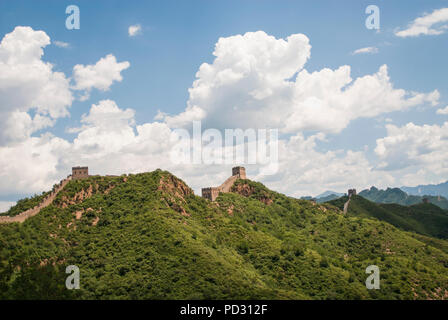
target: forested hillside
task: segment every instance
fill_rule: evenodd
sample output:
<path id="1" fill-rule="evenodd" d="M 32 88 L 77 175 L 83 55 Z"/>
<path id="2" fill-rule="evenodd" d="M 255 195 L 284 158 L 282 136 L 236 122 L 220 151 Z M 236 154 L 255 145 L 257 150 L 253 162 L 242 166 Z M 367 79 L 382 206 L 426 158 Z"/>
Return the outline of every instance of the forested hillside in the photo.
<path id="1" fill-rule="evenodd" d="M 224 299 L 435 299 L 448 298 L 448 241 L 404 231 L 387 222 L 362 216 L 344 215 L 337 206 L 290 198 L 270 190 L 261 184 L 248 180 L 236 180 L 231 193 L 221 194 L 214 203 L 195 195 L 185 183 L 168 172 L 158 170 L 154 172 L 116 177 L 92 177 L 88 179 L 72 181 L 58 194 L 54 203 L 24 222 L 0 225 L 0 298 L 7 299 Z M 65 290 L 65 267 L 73 264 L 80 268 L 80 290 Z M 381 269 L 381 290 L 366 290 L 366 267 L 373 264 Z"/>
<path id="2" fill-rule="evenodd" d="M 448 211 L 442 209 L 430 203 L 421 203 L 409 206 L 404 206 L 396 204 L 382 204 L 374 203 L 359 195 L 357 196 L 352 196 L 348 208 L 348 215 L 367 218 L 375 218 L 389 223 L 403 230 L 416 232 L 420 234 L 444 239 L 448 239 Z M 328 202 L 342 209 L 347 197 L 341 197 L 339 199 Z"/>

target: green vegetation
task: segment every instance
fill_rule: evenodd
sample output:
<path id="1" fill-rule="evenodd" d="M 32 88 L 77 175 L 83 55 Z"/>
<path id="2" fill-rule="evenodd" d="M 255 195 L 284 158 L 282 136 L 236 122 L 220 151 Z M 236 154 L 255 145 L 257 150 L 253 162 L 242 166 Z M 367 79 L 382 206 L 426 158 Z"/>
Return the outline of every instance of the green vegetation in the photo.
<path id="1" fill-rule="evenodd" d="M 396 204 L 380 204 L 374 203 L 358 195 L 359 196 L 352 196 L 349 205 L 347 215 L 367 218 L 375 218 L 389 223 L 399 228 L 408 231 L 412 231 L 424 235 L 444 239 L 448 239 L 448 212 L 430 203 L 421 203 L 410 206 L 403 206 Z M 342 209 L 343 205 L 348 198 L 342 197 L 339 199 L 328 202 Z"/>
<path id="2" fill-rule="evenodd" d="M 261 184 L 248 180 L 239 180 L 233 185 L 231 193 L 221 194 L 214 203 L 195 195 L 185 183 L 165 171 L 158 170 L 153 172 L 119 177 L 93 177 L 84 180 L 72 181 L 59 193 L 54 203 L 23 223 L 0 225 L 0 299 L 30 298 L 59 299 L 415 299 L 440 298 L 448 293 L 448 241 L 413 234 L 400 230 L 388 223 L 370 218 L 346 216 L 333 204 L 315 204 L 309 201 L 294 199 L 272 191 Z M 81 290 L 65 290 L 65 267 L 74 264 L 81 269 Z M 381 269 L 381 290 L 367 290 L 365 286 L 365 268 L 373 263 Z"/>
<path id="3" fill-rule="evenodd" d="M 385 190 L 380 190 L 374 187 L 369 188 L 360 192 L 359 195 L 371 201 L 378 203 L 393 203 L 408 206 L 422 203 L 424 198 L 428 199 L 429 202 L 443 209 L 448 209 L 448 200 L 441 196 L 436 196 L 424 195 L 426 196 L 409 195 L 400 189 L 398 188 L 388 188 Z"/>
<path id="4" fill-rule="evenodd" d="M 39 204 L 50 192 L 44 192 L 40 195 L 35 195 L 29 198 L 25 198 L 20 200 L 6 212 L 2 213 L 0 213 L 0 216 L 15 216 L 21 213 L 22 212 L 32 208 Z"/>

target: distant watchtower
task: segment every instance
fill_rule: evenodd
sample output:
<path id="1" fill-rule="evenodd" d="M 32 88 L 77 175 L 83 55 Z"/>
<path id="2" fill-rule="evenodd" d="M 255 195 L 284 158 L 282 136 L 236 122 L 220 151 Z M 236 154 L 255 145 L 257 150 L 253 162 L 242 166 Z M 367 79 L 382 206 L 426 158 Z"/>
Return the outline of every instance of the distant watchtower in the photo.
<path id="1" fill-rule="evenodd" d="M 88 178 L 89 176 L 88 171 L 88 167 L 81 167 L 77 166 L 79 167 L 72 167 L 72 179 L 75 180 L 79 179 Z"/>
<path id="2" fill-rule="evenodd" d="M 246 179 L 246 172 L 244 167 L 238 166 L 233 168 L 232 169 L 232 176 L 237 176 L 241 179 Z"/>
<path id="3" fill-rule="evenodd" d="M 349 189 L 348 192 L 348 196 L 349 198 L 353 195 L 356 195 L 357 193 L 356 194 L 356 189 Z"/>

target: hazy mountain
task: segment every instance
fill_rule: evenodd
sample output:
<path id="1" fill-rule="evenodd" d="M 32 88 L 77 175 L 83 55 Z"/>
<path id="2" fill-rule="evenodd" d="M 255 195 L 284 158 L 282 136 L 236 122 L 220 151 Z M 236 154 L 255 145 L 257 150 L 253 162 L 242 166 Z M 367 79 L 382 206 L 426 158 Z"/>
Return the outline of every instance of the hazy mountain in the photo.
<path id="1" fill-rule="evenodd" d="M 411 195 L 421 195 L 419 196 L 428 195 L 437 196 L 439 195 L 448 198 L 448 181 L 443 183 L 435 185 L 432 184 L 428 185 L 420 185 L 416 187 L 408 187 L 404 186 L 400 189 Z"/>
<path id="2" fill-rule="evenodd" d="M 366 199 L 359 195 L 351 197 L 347 214 L 353 216 L 368 218 L 375 218 L 379 220 L 387 222 L 403 230 L 416 232 L 422 235 L 430 236 L 439 238 L 448 239 L 448 211 L 442 209 L 430 203 L 420 203 L 409 206 L 404 206 L 393 203 L 383 204 L 385 203 L 375 203 Z M 344 204 L 348 199 L 347 196 L 342 198 L 328 202 L 342 209 Z"/>
<path id="3" fill-rule="evenodd" d="M 343 194 L 341 195 L 333 194 L 329 194 L 329 195 L 317 198 L 315 202 L 322 203 L 336 199 L 337 199 L 344 195 Z"/>
<path id="4" fill-rule="evenodd" d="M 424 198 L 428 199 L 429 202 L 440 207 L 444 209 L 448 209 L 448 201 L 446 198 L 439 196 L 424 196 L 410 195 L 405 192 L 399 188 L 388 188 L 385 190 L 380 190 L 374 186 L 369 189 L 367 189 L 360 192 L 359 195 L 371 201 L 379 203 L 394 203 L 407 206 L 422 203 Z"/>
<path id="5" fill-rule="evenodd" d="M 304 196 L 299 199 L 306 200 L 313 200 L 319 203 L 322 203 L 339 198 L 345 194 L 332 191 L 326 191 L 321 194 L 315 197 L 309 196 Z"/>
<path id="6" fill-rule="evenodd" d="M 330 191 L 328 190 L 324 192 L 319 195 L 318 194 L 315 198 L 319 199 L 320 198 L 329 197 L 327 196 L 335 195 L 339 197 L 344 196 L 344 193 L 339 193 L 334 191 Z"/>

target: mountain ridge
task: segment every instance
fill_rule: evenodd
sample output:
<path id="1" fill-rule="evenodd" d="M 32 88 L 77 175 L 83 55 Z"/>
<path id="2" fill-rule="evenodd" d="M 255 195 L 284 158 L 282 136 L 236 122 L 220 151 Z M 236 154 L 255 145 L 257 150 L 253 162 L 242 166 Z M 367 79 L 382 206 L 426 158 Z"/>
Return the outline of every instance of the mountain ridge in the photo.
<path id="1" fill-rule="evenodd" d="M 386 190 L 382 190 L 373 186 L 369 189 L 367 189 L 360 191 L 359 195 L 365 198 L 374 202 L 381 203 L 394 203 L 404 205 L 412 205 L 422 203 L 423 201 L 427 201 L 431 203 L 444 209 L 448 209 L 448 200 L 441 196 L 433 196 L 427 195 L 423 196 L 409 195 L 405 192 L 399 188 L 387 188 Z"/>
<path id="2" fill-rule="evenodd" d="M 444 239 L 448 239 L 448 212 L 433 204 L 429 203 L 420 203 L 409 206 L 404 206 L 394 203 L 375 203 L 365 198 L 360 194 L 351 198 L 347 214 L 353 216 L 368 218 L 373 218 L 387 222 L 402 230 L 415 232 L 425 236 L 429 236 Z M 328 202 L 340 208 L 343 208 L 343 204 L 347 201 L 347 196 L 342 198 Z"/>
<path id="3" fill-rule="evenodd" d="M 0 298 L 5 299 L 222 299 L 441 299 L 448 296 L 448 245 L 446 241 L 405 232 L 383 221 L 344 215 L 336 206 L 291 198 L 271 190 L 259 182 L 237 179 L 229 193 L 222 193 L 213 202 L 195 195 L 185 182 L 166 171 L 157 170 L 149 173 L 133 174 L 120 177 L 94 177 L 69 182 L 50 205 L 40 212 L 23 223 L 0 224 Z M 367 290 L 365 286 L 365 268 L 373 264 L 380 266 L 382 277 L 382 290 Z M 65 290 L 65 265 L 77 265 L 81 271 L 81 290 Z"/>
<path id="4" fill-rule="evenodd" d="M 399 188 L 411 195 L 421 195 L 442 196 L 446 198 L 448 198 L 448 181 L 445 182 L 437 184 L 419 185 L 415 187 L 409 187 L 403 186 Z"/>

